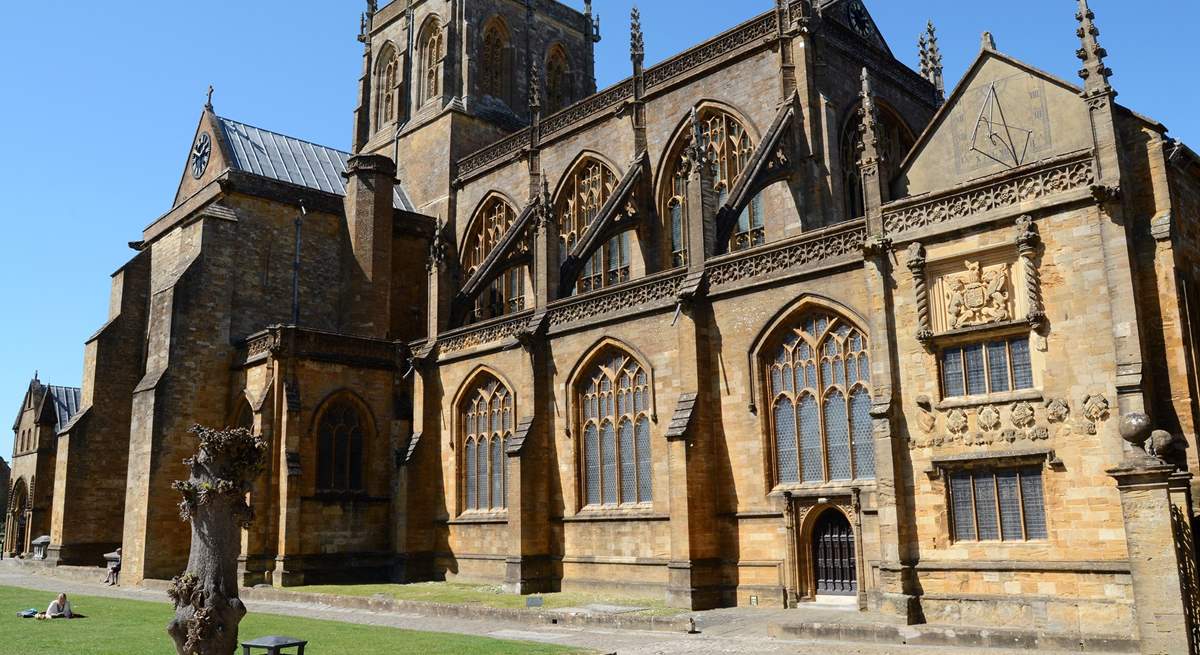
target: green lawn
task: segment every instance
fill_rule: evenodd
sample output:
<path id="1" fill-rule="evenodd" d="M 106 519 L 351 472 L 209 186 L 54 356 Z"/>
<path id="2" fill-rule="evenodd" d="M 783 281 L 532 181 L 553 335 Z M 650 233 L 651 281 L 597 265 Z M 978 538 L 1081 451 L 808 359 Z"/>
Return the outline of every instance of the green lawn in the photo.
<path id="1" fill-rule="evenodd" d="M 285 591 L 342 595 L 347 596 L 382 596 L 399 600 L 460 605 L 480 605 L 486 607 L 514 609 L 526 609 L 526 596 L 506 593 L 499 586 L 443 582 L 405 584 L 319 585 L 286 588 Z M 545 606 L 530 610 L 580 607 L 590 604 L 602 604 L 646 608 L 630 615 L 635 616 L 672 616 L 682 614 L 687 610 L 667 607 L 661 599 L 568 592 L 541 595 Z"/>
<path id="2" fill-rule="evenodd" d="M 51 593 L 0 586 L 0 651 L 6 655 L 163 655 L 174 652 L 173 644 L 164 630 L 172 615 L 172 608 L 166 599 L 159 603 L 71 595 L 72 610 L 85 615 L 87 619 L 41 621 L 17 618 L 16 613 L 27 608 L 45 609 L 53 597 Z M 561 654 L 581 651 L 551 645 L 506 641 L 449 634 L 433 633 L 250 613 L 241 624 L 239 635 L 244 640 L 266 635 L 281 634 L 310 640 L 306 655 L 396 655 L 413 654 L 428 655 L 470 653 L 475 654 Z"/>

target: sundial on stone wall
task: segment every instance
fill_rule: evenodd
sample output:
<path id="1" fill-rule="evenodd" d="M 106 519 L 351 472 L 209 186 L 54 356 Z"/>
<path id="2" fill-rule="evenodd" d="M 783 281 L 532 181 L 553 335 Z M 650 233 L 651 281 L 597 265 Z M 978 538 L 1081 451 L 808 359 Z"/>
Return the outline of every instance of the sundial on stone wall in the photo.
<path id="1" fill-rule="evenodd" d="M 1026 160 L 1032 141 L 1033 131 L 1011 124 L 1005 114 L 1004 108 L 997 91 L 995 81 L 988 89 L 974 128 L 970 150 L 1010 168 L 1021 166 Z"/>

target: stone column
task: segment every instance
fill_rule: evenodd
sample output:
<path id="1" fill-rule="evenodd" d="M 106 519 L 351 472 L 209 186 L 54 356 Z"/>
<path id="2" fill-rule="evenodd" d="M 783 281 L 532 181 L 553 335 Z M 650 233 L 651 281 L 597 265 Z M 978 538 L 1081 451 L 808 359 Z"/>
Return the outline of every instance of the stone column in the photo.
<path id="1" fill-rule="evenodd" d="M 1179 547 L 1175 513 L 1190 516 L 1188 509 L 1179 510 L 1173 497 L 1181 493 L 1184 503 L 1191 504 L 1186 492 L 1190 476 L 1178 473 L 1176 467 L 1145 453 L 1144 446 L 1148 438 L 1157 441 L 1162 434 L 1169 441 L 1171 434 L 1159 431 L 1150 436 L 1150 421 L 1144 414 L 1130 413 L 1121 418 L 1121 436 L 1131 445 L 1126 458 L 1119 466 L 1106 472 L 1117 481 L 1125 527 L 1135 604 L 1140 653 L 1150 655 L 1195 653 L 1189 623 L 1195 616 L 1195 598 L 1188 593 L 1193 581 L 1191 574 L 1196 568 L 1195 551 Z"/>
<path id="2" fill-rule="evenodd" d="M 1181 591 L 1184 581 L 1180 575 L 1180 563 L 1176 551 L 1172 521 L 1171 478 L 1176 469 L 1168 465 L 1125 461 L 1122 466 L 1106 471 L 1118 481 L 1130 560 L 1141 653 L 1151 654 L 1190 653 L 1186 616 L 1185 599 Z"/>

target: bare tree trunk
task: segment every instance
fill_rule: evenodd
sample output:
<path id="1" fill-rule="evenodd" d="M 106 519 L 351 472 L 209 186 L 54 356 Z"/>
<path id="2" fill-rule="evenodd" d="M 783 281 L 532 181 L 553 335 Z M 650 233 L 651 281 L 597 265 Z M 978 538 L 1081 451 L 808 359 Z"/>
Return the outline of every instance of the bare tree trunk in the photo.
<path id="1" fill-rule="evenodd" d="M 192 537 L 188 567 L 184 574 L 173 579 L 168 594 L 175 604 L 176 614 L 168 628 L 179 655 L 232 655 L 238 647 L 238 625 L 246 613 L 245 607 L 238 597 L 237 562 L 240 546 L 240 529 L 252 522 L 253 514 L 245 499 L 255 478 L 261 473 L 267 444 L 244 429 L 212 430 L 196 426 L 191 430 L 200 440 L 197 456 L 184 461 L 192 471 L 188 481 L 176 481 L 173 486 L 184 496 L 180 506 L 182 519 L 191 521 Z"/>

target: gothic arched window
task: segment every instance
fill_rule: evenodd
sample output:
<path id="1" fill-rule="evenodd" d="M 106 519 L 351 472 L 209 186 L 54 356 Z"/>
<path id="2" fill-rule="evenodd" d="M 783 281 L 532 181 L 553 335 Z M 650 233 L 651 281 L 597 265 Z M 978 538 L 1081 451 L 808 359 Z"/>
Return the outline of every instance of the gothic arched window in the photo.
<path id="1" fill-rule="evenodd" d="M 562 110 L 572 103 L 572 99 L 569 61 L 565 52 L 561 46 L 555 45 L 550 51 L 545 67 L 546 75 L 546 110 L 548 114 Z"/>
<path id="2" fill-rule="evenodd" d="M 515 221 L 515 213 L 512 207 L 500 197 L 494 196 L 483 204 L 472 221 L 463 250 L 464 258 L 463 269 L 468 277 L 476 271 L 498 245 Z M 493 281 L 476 299 L 472 320 L 477 321 L 522 311 L 525 307 L 525 266 L 520 265 L 511 267 Z"/>
<path id="3" fill-rule="evenodd" d="M 423 32 L 420 42 L 422 76 L 421 89 L 419 101 L 423 104 L 440 96 L 441 90 L 440 70 L 444 52 L 443 40 L 441 27 L 437 20 L 433 20 L 428 24 Z"/>
<path id="4" fill-rule="evenodd" d="M 743 124 L 730 113 L 710 107 L 699 109 L 698 114 L 701 149 L 711 166 L 712 193 L 718 207 L 724 204 L 753 153 L 755 145 Z M 670 160 L 675 166 L 667 177 L 663 193 L 662 214 L 669 239 L 672 266 L 684 266 L 687 262 L 687 189 L 690 166 L 686 160 L 687 150 L 695 139 L 690 125 L 677 143 Z M 730 240 L 729 251 L 738 251 L 761 245 L 765 242 L 764 219 L 761 194 L 753 198 L 739 216 L 737 227 Z"/>
<path id="5" fill-rule="evenodd" d="M 507 508 L 508 462 L 506 450 L 514 425 L 512 392 L 492 376 L 486 375 L 464 398 L 460 410 L 460 420 L 463 427 L 462 446 L 463 457 L 461 466 L 462 504 L 463 511 L 495 511 Z"/>
<path id="6" fill-rule="evenodd" d="M 861 121 L 861 108 L 852 112 L 843 133 L 841 149 L 842 156 L 846 219 L 861 217 L 865 215 L 865 199 L 860 168 L 862 148 Z M 884 103 L 877 101 L 878 124 L 880 130 L 879 149 L 885 160 L 898 167 L 915 144 L 915 138 L 902 119 Z"/>
<path id="7" fill-rule="evenodd" d="M 355 402 L 345 397 L 330 400 L 319 414 L 317 425 L 317 490 L 329 492 L 360 492 L 365 490 L 363 471 L 366 433 L 369 429 L 368 420 Z"/>
<path id="8" fill-rule="evenodd" d="M 395 122 L 399 114 L 399 72 L 400 64 L 399 55 L 392 46 L 388 45 L 381 54 L 378 74 L 376 124 L 377 130 L 388 124 Z"/>
<path id="9" fill-rule="evenodd" d="M 508 32 L 500 20 L 496 19 L 489 23 L 485 29 L 480 55 L 481 93 L 510 104 L 510 91 L 512 87 L 512 67 L 510 63 L 511 57 Z"/>
<path id="10" fill-rule="evenodd" d="M 772 359 L 764 363 L 771 410 L 770 424 L 775 464 L 775 484 L 819 483 L 857 479 L 874 479 L 875 461 L 870 412 L 870 371 L 867 337 L 843 318 L 818 311 L 805 315 L 786 332 Z"/>
<path id="11" fill-rule="evenodd" d="M 559 231 L 560 245 L 560 261 L 564 261 L 572 249 L 576 246 L 613 192 L 617 183 L 617 177 L 610 168 L 594 158 L 586 158 L 576 166 L 564 185 L 555 208 Z M 628 231 L 614 237 L 591 256 L 584 266 L 577 284 L 577 291 L 583 293 L 627 281 L 630 277 L 631 241 Z"/>
<path id="12" fill-rule="evenodd" d="M 634 358 L 622 351 L 609 349 L 584 373 L 579 384 L 577 405 L 580 416 L 582 443 L 582 476 L 583 504 L 587 506 L 611 506 L 650 503 L 653 498 L 650 416 L 651 391 L 648 373 Z"/>

